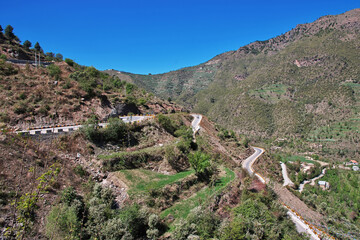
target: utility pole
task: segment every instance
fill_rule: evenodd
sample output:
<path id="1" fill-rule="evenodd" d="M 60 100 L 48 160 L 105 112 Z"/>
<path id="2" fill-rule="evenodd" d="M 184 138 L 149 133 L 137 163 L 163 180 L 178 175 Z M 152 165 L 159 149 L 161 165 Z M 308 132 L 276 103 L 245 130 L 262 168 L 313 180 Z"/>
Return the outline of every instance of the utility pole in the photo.
<path id="1" fill-rule="evenodd" d="M 36 50 L 35 53 L 35 65 L 37 68 L 37 59 Z"/>

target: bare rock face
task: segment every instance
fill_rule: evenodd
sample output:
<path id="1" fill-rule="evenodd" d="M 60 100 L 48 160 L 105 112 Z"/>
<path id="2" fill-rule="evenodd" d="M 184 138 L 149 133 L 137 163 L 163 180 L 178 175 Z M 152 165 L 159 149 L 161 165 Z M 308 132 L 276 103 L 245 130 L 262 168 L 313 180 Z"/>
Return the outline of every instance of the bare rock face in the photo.
<path id="1" fill-rule="evenodd" d="M 135 104 L 131 104 L 119 103 L 112 109 L 112 111 L 104 118 L 107 119 L 111 117 L 115 117 L 127 115 L 130 113 L 137 114 L 141 114 L 140 110 L 139 110 Z"/>

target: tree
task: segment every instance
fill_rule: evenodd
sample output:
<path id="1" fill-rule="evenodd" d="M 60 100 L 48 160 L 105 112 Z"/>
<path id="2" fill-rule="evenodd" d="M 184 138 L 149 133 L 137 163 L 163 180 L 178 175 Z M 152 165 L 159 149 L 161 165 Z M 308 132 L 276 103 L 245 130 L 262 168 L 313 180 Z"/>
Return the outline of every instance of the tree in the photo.
<path id="1" fill-rule="evenodd" d="M 26 40 L 25 40 L 23 44 L 24 47 L 28 50 L 32 45 L 32 43 L 30 41 Z"/>
<path id="2" fill-rule="evenodd" d="M 2 26 L 0 24 L 0 32 L 4 31 L 3 30 Z"/>
<path id="3" fill-rule="evenodd" d="M 39 43 L 37 41 L 34 46 L 34 49 L 38 51 L 42 50 L 41 49 L 41 47 Z"/>
<path id="4" fill-rule="evenodd" d="M 13 33 L 13 29 L 15 29 L 10 25 L 8 25 L 5 30 L 5 37 L 9 39 L 10 41 L 13 40 L 19 41 L 18 37 Z"/>
<path id="5" fill-rule="evenodd" d="M 55 57 L 59 60 L 63 60 L 63 55 L 59 53 L 57 53 Z"/>
<path id="6" fill-rule="evenodd" d="M 55 56 L 56 55 L 52 52 L 47 52 L 46 55 L 47 56 L 51 58 L 54 58 Z"/>
<path id="7" fill-rule="evenodd" d="M 211 166 L 210 161 L 211 157 L 205 153 L 201 152 L 202 151 L 198 151 L 193 154 L 189 154 L 188 158 L 190 164 L 194 169 L 198 178 L 206 180 L 207 178 L 208 180 L 211 174 L 211 170 L 210 168 Z"/>

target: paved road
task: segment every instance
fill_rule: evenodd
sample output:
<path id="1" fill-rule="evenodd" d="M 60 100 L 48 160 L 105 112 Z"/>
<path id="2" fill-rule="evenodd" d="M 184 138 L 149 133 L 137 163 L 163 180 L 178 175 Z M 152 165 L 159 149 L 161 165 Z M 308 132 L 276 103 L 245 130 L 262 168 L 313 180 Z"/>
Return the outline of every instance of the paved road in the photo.
<path id="1" fill-rule="evenodd" d="M 306 233 L 310 235 L 310 239 L 313 240 L 320 240 L 320 238 L 311 230 L 309 226 L 294 213 L 291 210 L 287 209 L 290 210 L 286 213 L 290 216 L 291 219 L 294 223 L 296 227 L 296 230 L 300 233 Z"/>
<path id="2" fill-rule="evenodd" d="M 315 185 L 315 181 L 321 178 L 325 175 L 326 172 L 326 168 L 323 169 L 321 174 L 317 176 L 312 179 L 303 181 L 300 185 L 299 188 L 299 192 L 302 192 L 303 191 L 306 184 L 311 183 L 309 184 L 313 186 Z"/>
<path id="3" fill-rule="evenodd" d="M 260 156 L 265 152 L 264 149 L 259 148 L 255 147 L 252 148 L 256 151 L 254 153 L 245 160 L 242 163 L 242 167 L 247 170 L 250 176 L 253 176 L 254 174 L 258 177 L 260 181 L 266 184 L 266 180 L 261 176 L 253 170 L 252 166 L 253 164 L 259 156 Z"/>
<path id="4" fill-rule="evenodd" d="M 311 230 L 310 226 L 306 223 L 298 216 L 287 207 L 288 211 L 287 213 L 296 226 L 297 231 L 301 233 L 301 232 L 305 232 L 309 234 L 311 240 L 320 240 L 320 239 L 313 230 Z M 266 180 L 260 175 L 253 170 L 252 166 L 258 157 L 260 157 L 265 151 L 264 149 L 253 147 L 255 151 L 252 155 L 242 162 L 242 167 L 248 171 L 248 172 L 251 176 L 255 175 L 262 182 L 266 184 Z"/>
<path id="5" fill-rule="evenodd" d="M 195 133 L 200 130 L 200 123 L 202 119 L 202 115 L 196 114 L 191 114 L 194 118 L 191 124 L 191 126 L 194 132 Z"/>
<path id="6" fill-rule="evenodd" d="M 284 179 L 284 183 L 283 186 L 288 186 L 286 185 L 294 186 L 294 184 L 288 176 L 286 165 L 285 163 L 281 162 L 280 162 L 282 170 L 282 174 Z"/>
<path id="7" fill-rule="evenodd" d="M 71 132 L 77 130 L 82 127 L 84 126 L 82 125 L 71 125 L 69 126 L 62 126 L 46 127 L 28 130 L 18 131 L 15 132 L 18 133 L 23 133 L 32 135 L 47 134 L 58 133 L 67 132 Z M 153 118 L 155 116 L 127 116 L 123 117 L 119 117 L 126 123 L 135 122 L 139 122 L 144 120 Z M 107 126 L 109 124 L 107 123 L 99 123 L 98 125 L 103 128 Z"/>

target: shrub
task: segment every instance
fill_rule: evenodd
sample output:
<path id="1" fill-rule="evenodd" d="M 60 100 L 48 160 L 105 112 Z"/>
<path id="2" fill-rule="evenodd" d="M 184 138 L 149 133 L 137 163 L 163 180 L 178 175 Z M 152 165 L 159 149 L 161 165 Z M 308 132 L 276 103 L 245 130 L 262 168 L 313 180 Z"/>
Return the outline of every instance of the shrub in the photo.
<path id="1" fill-rule="evenodd" d="M 126 91 L 126 94 L 131 94 L 135 87 L 136 86 L 130 83 L 126 83 L 125 87 Z"/>
<path id="2" fill-rule="evenodd" d="M 71 59 L 67 58 L 65 58 L 65 62 L 70 66 L 74 66 L 75 62 Z"/>
<path id="3" fill-rule="evenodd" d="M 103 131 L 104 133 L 104 137 L 105 141 L 116 142 L 124 142 L 127 136 L 128 129 L 126 125 L 121 119 L 117 118 L 111 118 L 108 120 L 109 124 Z"/>
<path id="4" fill-rule="evenodd" d="M 78 165 L 74 167 L 74 172 L 80 176 L 83 177 L 87 175 L 86 169 L 85 171 L 84 168 L 80 165 Z"/>
<path id="5" fill-rule="evenodd" d="M 162 114 L 159 114 L 157 117 L 157 119 L 160 125 L 168 132 L 173 135 L 174 135 L 175 132 L 177 127 L 176 126 L 174 122 L 168 117 Z"/>
<path id="6" fill-rule="evenodd" d="M 28 110 L 28 106 L 26 102 L 22 101 L 19 102 L 19 103 L 15 105 L 14 113 L 15 112 L 17 114 L 23 114 L 27 112 Z"/>
<path id="7" fill-rule="evenodd" d="M 61 69 L 59 68 L 60 67 L 54 64 L 52 64 L 47 67 L 47 68 L 50 75 L 51 76 L 55 78 L 55 80 L 59 80 L 61 73 Z"/>
<path id="8" fill-rule="evenodd" d="M 52 208 L 52 209 L 47 217 L 46 226 L 46 234 L 49 238 L 54 239 L 78 239 L 80 238 L 79 234 L 81 229 L 81 222 L 78 218 L 75 208 L 64 205 L 60 205 Z"/>

